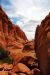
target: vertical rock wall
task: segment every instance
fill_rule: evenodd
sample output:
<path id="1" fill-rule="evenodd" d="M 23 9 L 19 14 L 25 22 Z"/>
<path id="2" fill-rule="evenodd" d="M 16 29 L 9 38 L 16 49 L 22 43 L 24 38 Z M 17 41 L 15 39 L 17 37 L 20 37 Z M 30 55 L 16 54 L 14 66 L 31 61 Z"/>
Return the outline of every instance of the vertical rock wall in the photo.
<path id="1" fill-rule="evenodd" d="M 42 21 L 40 26 L 37 26 L 36 32 L 35 35 L 35 50 L 38 58 L 39 66 L 39 67 L 41 71 L 42 75 L 50 75 L 49 69 L 50 71 L 50 64 L 49 66 L 50 60 L 50 55 L 49 57 L 50 53 L 50 12 L 49 15 L 47 15 L 45 19 Z"/>

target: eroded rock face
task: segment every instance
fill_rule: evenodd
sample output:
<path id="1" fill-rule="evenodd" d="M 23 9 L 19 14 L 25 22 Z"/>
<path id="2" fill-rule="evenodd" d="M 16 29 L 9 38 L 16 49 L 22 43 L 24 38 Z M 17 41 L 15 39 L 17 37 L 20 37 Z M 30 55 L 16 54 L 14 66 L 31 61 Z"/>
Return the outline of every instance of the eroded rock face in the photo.
<path id="1" fill-rule="evenodd" d="M 9 50 L 13 50 L 15 48 L 22 48 L 24 43 L 28 41 L 27 37 L 26 37 L 24 32 L 20 29 L 20 27 L 16 25 L 16 26 L 12 24 L 12 23 L 6 14 L 2 9 L 0 5 L 0 46 L 1 44 L 4 48 L 5 47 Z M 20 46 L 19 47 L 19 45 L 20 45 Z"/>
<path id="2" fill-rule="evenodd" d="M 36 68 L 38 68 L 38 64 L 37 66 L 35 61 L 37 60 L 36 55 L 34 49 L 34 40 L 30 41 L 28 41 L 27 37 L 26 37 L 24 32 L 16 25 L 13 24 L 10 20 L 6 14 L 2 9 L 0 6 L 0 46 L 5 47 L 3 48 L 7 48 L 4 50 L 8 50 L 10 53 L 9 54 L 9 58 L 10 56 L 13 60 L 13 63 L 11 64 L 5 63 L 1 63 L 0 66 L 0 72 L 1 70 L 0 74 L 5 75 L 28 75 L 26 74 L 31 75 L 33 75 L 32 69 L 34 69 L 36 65 Z"/>
<path id="3" fill-rule="evenodd" d="M 39 66 L 42 73 L 42 75 L 50 75 L 50 71 L 49 73 L 50 69 L 50 64 L 49 66 L 50 60 L 50 12 L 49 15 L 47 15 L 45 19 L 42 21 L 40 26 L 37 26 L 35 38 L 35 49 L 39 62 Z M 48 64 L 48 62 L 49 62 L 49 63 Z"/>
<path id="4" fill-rule="evenodd" d="M 5 47 L 6 44 L 5 39 L 5 38 L 2 27 L 2 20 L 0 18 L 0 46 Z"/>
<path id="5" fill-rule="evenodd" d="M 28 52 L 31 51 L 29 50 L 34 51 L 35 43 L 35 41 L 34 40 L 26 42 L 23 48 L 23 52 Z"/>

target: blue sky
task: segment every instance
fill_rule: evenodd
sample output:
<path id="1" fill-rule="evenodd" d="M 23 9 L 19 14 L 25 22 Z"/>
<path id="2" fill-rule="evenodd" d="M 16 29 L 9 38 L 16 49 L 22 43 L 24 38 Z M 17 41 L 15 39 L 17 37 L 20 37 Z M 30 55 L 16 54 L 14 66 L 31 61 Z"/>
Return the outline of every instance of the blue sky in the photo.
<path id="1" fill-rule="evenodd" d="M 20 27 L 25 33 L 28 38 L 29 40 L 30 38 L 30 40 L 34 38 L 35 32 L 37 26 L 41 21 L 41 20 L 45 18 L 45 16 L 49 13 L 50 9 L 50 0 L 0 0 L 0 4 L 5 11 L 9 17 L 13 22 L 14 23 L 20 26 Z"/>

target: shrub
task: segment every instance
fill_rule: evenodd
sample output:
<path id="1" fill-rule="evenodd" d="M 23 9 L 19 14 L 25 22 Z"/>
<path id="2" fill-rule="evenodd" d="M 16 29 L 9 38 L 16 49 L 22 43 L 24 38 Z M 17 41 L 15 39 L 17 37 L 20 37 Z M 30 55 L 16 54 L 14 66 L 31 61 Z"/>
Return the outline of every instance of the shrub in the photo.
<path id="1" fill-rule="evenodd" d="M 7 52 L 4 48 L 0 47 L 0 59 L 6 58 L 8 55 L 8 50 Z"/>
<path id="2" fill-rule="evenodd" d="M 0 62 L 5 63 L 13 63 L 13 59 L 9 57 L 9 52 L 3 48 L 1 46 L 0 49 Z"/>

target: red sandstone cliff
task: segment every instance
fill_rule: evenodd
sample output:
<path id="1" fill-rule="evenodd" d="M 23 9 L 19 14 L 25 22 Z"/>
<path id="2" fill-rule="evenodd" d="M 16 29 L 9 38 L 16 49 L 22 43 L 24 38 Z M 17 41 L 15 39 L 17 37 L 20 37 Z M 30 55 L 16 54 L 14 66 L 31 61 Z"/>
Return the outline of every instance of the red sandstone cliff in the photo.
<path id="1" fill-rule="evenodd" d="M 9 57 L 10 56 L 12 59 L 13 57 L 13 64 L 9 64 L 5 63 L 0 64 L 0 70 L 3 70 L 1 71 L 0 72 L 0 74 L 5 75 L 18 75 L 16 74 L 21 75 L 28 75 L 26 74 L 31 75 L 38 75 L 40 74 L 37 74 L 41 72 L 37 69 L 38 67 L 38 65 L 36 55 L 34 49 L 34 44 L 35 46 L 34 41 L 35 40 L 29 41 L 28 40 L 25 34 L 20 28 L 19 26 L 13 24 L 8 17 L 1 7 L 0 8 L 0 46 L 4 47 L 5 48 L 9 51 L 10 51 Z"/>
<path id="2" fill-rule="evenodd" d="M 27 42 L 28 40 L 25 34 L 20 28 L 19 26 L 15 25 L 13 25 L 13 24 L 5 13 L 0 6 L 0 45 L 2 45 L 2 46 L 7 48 L 8 49 L 13 48 L 11 49 L 16 48 L 22 48 L 23 44 Z M 20 46 L 19 47 L 19 45 L 20 45 Z"/>
<path id="3" fill-rule="evenodd" d="M 42 73 L 42 75 L 50 75 L 50 63 L 49 65 L 50 61 L 50 12 L 41 23 L 39 26 L 37 26 L 35 37 L 35 50 L 38 58 L 39 64 L 40 69 Z"/>

